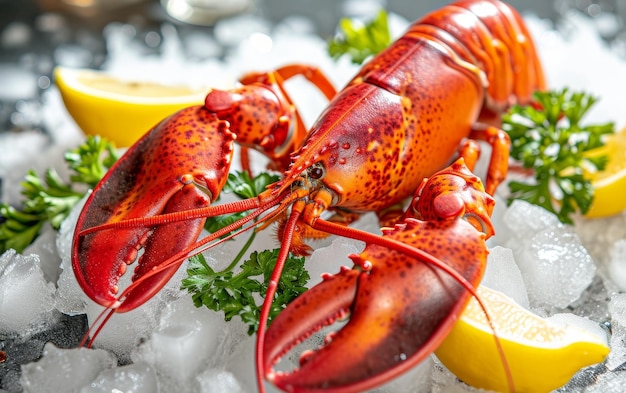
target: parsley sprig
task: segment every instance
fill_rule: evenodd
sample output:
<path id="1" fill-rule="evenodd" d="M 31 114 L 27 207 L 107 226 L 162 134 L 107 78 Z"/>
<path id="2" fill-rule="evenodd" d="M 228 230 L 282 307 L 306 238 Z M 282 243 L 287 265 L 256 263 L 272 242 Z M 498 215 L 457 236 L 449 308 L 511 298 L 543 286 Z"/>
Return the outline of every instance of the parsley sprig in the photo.
<path id="1" fill-rule="evenodd" d="M 278 256 L 279 249 L 253 252 L 248 259 L 240 266 L 241 271 L 235 274 L 232 269 L 227 269 L 217 272 L 210 267 L 202 254 L 192 257 L 188 266 L 188 277 L 182 280 L 182 288 L 189 291 L 196 307 L 205 306 L 211 310 L 224 312 L 226 321 L 230 321 L 234 316 L 239 316 L 244 323 L 248 324 L 248 334 L 252 335 L 258 328 L 262 303 L 257 301 L 255 294 L 264 297 L 267 291 L 267 287 Z M 310 277 L 304 266 L 304 257 L 295 257 L 290 255 L 286 262 L 270 312 L 270 320 L 276 316 L 291 301 L 306 290 L 305 286 Z"/>
<path id="2" fill-rule="evenodd" d="M 347 18 L 341 19 L 339 23 L 340 33 L 328 43 L 328 51 L 331 56 L 336 59 L 345 54 L 349 55 L 353 63 L 358 64 L 362 64 L 368 57 L 378 53 L 390 45 L 391 41 L 391 37 L 388 25 L 387 14 L 384 10 L 381 10 L 374 19 L 364 25 L 354 20 Z"/>
<path id="3" fill-rule="evenodd" d="M 102 138 L 89 136 L 85 142 L 76 149 L 65 153 L 65 160 L 72 172 L 70 176 L 70 182 L 65 182 L 54 168 L 46 170 L 43 179 L 30 169 L 21 185 L 24 198 L 23 206 L 18 209 L 6 203 L 0 203 L 0 253 L 12 248 L 20 253 L 36 239 L 45 223 L 49 222 L 55 230 L 59 229 L 63 220 L 67 217 L 74 206 L 86 193 L 87 188 L 95 186 L 109 168 L 118 158 L 114 144 Z"/>
<path id="4" fill-rule="evenodd" d="M 535 94 L 538 108 L 531 106 L 515 106 L 503 118 L 503 127 L 508 133 L 512 141 L 511 157 L 521 163 L 524 168 L 534 170 L 534 182 L 513 181 L 509 183 L 511 194 L 509 202 L 515 199 L 521 199 L 540 206 L 557 215 L 561 222 L 572 224 L 571 214 L 579 211 L 584 214 L 590 208 L 593 198 L 593 188 L 590 181 L 583 174 L 588 170 L 603 170 L 609 158 L 605 156 L 592 157 L 584 153 L 604 144 L 602 136 L 614 132 L 614 123 L 581 126 L 581 119 L 596 102 L 596 98 L 583 92 L 570 92 L 567 88 L 560 91 L 539 92 Z"/>
<path id="5" fill-rule="evenodd" d="M 205 306 L 211 310 L 224 312 L 226 321 L 230 321 L 233 317 L 238 316 L 249 326 L 248 333 L 253 334 L 258 328 L 261 307 L 261 303 L 257 304 L 257 298 L 265 296 L 268 284 L 278 256 L 279 249 L 252 252 L 247 260 L 240 265 L 238 274 L 233 271 L 254 240 L 255 234 L 253 230 L 250 237 L 231 263 L 224 270 L 217 272 L 211 268 L 202 254 L 190 258 L 187 271 L 188 277 L 183 279 L 182 287 L 192 294 L 192 298 L 196 307 Z M 276 316 L 289 302 L 306 290 L 305 286 L 310 278 L 304 267 L 304 258 L 295 257 L 290 254 L 287 259 L 270 312 L 270 320 Z M 231 174 L 222 192 L 233 193 L 240 198 L 249 198 L 257 196 L 270 184 L 278 180 L 280 176 L 263 173 L 251 178 L 247 172 L 236 172 Z M 248 213 L 244 212 L 209 218 L 204 226 L 208 231 L 213 232 L 233 222 Z"/>

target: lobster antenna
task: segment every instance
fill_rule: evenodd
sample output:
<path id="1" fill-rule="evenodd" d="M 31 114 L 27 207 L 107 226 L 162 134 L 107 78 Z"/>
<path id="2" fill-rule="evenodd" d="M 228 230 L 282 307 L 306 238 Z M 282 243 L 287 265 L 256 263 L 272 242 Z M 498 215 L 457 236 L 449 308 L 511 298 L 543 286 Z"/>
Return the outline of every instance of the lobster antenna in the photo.
<path id="1" fill-rule="evenodd" d="M 292 198 L 284 197 L 282 201 L 278 198 L 273 198 L 258 209 L 246 216 L 228 225 L 173 255 L 165 261 L 157 268 L 150 271 L 129 285 L 118 298 L 118 301 L 122 301 L 127 295 L 143 281 L 159 273 L 163 270 L 180 261 L 186 258 L 203 252 L 219 244 L 255 227 L 255 224 L 244 228 L 243 225 L 251 221 L 278 204 L 282 203 L 279 209 L 284 209 Z M 81 348 L 84 346 L 91 347 L 96 338 L 115 312 L 115 308 L 106 307 L 98 316 L 83 337 L 80 343 Z M 111 224 L 132 225 L 134 220 L 126 220 Z M 105 224 L 95 228 L 104 229 L 115 227 L 115 225 Z M 147 219 L 152 219 L 164 216 L 172 216 L 179 212 L 150 217 Z M 86 235 L 93 229 L 89 228 L 80 235 Z M 227 234 L 232 231 L 236 231 L 221 239 L 220 237 Z M 260 222 L 266 221 L 267 217 L 263 217 Z M 89 338 L 93 331 L 93 337 Z M 212 241 L 216 242 L 207 245 Z M 274 215 L 268 215 L 269 218 Z M 138 224 L 141 226 L 146 224 Z M 108 228 L 101 228 L 104 226 Z"/>
<path id="2" fill-rule="evenodd" d="M 168 213 L 160 214 L 148 217 L 131 218 L 113 222 L 106 223 L 85 229 L 81 230 L 79 234 L 81 236 L 108 229 L 146 227 L 156 226 L 161 224 L 184 221 L 191 219 L 209 217 L 259 208 L 265 205 L 273 206 L 277 204 L 279 199 L 278 197 L 273 197 L 260 207 L 258 198 L 251 198 L 218 205 Z"/>
<path id="3" fill-rule="evenodd" d="M 100 312 L 94 321 L 93 326 L 89 327 L 87 331 L 84 335 L 79 345 L 79 347 L 87 346 L 87 348 L 91 348 L 95 340 L 108 321 L 112 316 L 115 312 L 115 308 L 106 308 L 101 312 Z M 90 338 L 92 331 L 93 331 L 93 336 Z M 96 330 L 94 332 L 93 329 L 95 326 Z"/>
<path id="4" fill-rule="evenodd" d="M 319 218 L 312 225 L 314 228 L 337 235 L 372 243 L 383 247 L 387 247 L 403 253 L 408 256 L 411 256 L 440 269 L 449 275 L 474 297 L 477 301 L 488 322 L 488 324 L 494 336 L 494 340 L 502 363 L 509 388 L 511 392 L 515 392 L 513 377 L 501 342 L 499 338 L 495 327 L 486 306 L 478 294 L 474 285 L 453 269 L 438 258 L 418 248 L 413 247 L 394 239 L 384 237 L 351 227 L 348 227 Z"/>
<path id="5" fill-rule="evenodd" d="M 263 374 L 265 369 L 263 358 L 265 332 L 272 304 L 283 270 L 291 246 L 291 242 L 298 220 L 301 215 L 304 202 L 300 200 L 295 202 L 293 206 L 286 225 L 283 237 L 283 241 L 276 263 L 269 281 L 266 293 L 259 318 L 259 325 L 257 333 L 257 337 L 255 354 L 256 368 L 256 376 L 258 388 L 260 393 L 264 393 L 264 378 Z"/>
<path id="6" fill-rule="evenodd" d="M 117 299 L 120 301 L 145 280 L 159 273 L 177 263 L 187 258 L 197 255 L 210 249 L 240 234 L 252 229 L 258 224 L 274 216 L 276 212 L 272 212 L 258 221 L 253 225 L 244 227 L 244 225 L 253 220 L 271 208 L 277 206 L 274 204 L 266 204 L 253 212 L 218 230 L 190 245 L 166 259 L 156 267 L 143 275 L 128 286 L 120 295 Z M 285 209 L 287 205 L 293 199 L 287 196 L 285 201 L 278 208 L 279 211 Z M 223 239 L 221 237 L 228 234 Z"/>

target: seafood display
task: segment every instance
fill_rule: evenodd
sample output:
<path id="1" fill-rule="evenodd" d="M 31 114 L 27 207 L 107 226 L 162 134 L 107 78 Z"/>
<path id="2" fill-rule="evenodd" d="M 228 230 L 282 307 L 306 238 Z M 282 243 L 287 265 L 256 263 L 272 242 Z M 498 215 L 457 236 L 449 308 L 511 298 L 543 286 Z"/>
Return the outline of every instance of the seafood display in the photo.
<path id="1" fill-rule="evenodd" d="M 309 254 L 307 239 L 333 234 L 366 241 L 364 253 L 353 257 L 356 268 L 343 270 L 300 296 L 265 330 L 272 301 L 266 300 L 262 309 L 257 344 L 257 371 L 260 390 L 266 378 L 287 391 L 359 391 L 377 386 L 423 360 L 445 338 L 480 281 L 486 262 L 485 237 L 494 233 L 489 217 L 494 205 L 491 196 L 507 174 L 509 138 L 499 127 L 502 112 L 514 103 L 529 104 L 534 91 L 546 88 L 543 73 L 529 33 L 517 12 L 501 1 L 474 0 L 455 2 L 419 19 L 393 44 L 366 63 L 358 74 L 338 93 L 317 69 L 299 65 L 287 66 L 272 72 L 243 76 L 239 89 L 209 91 L 204 105 L 184 109 L 159 123 L 127 151 L 93 190 L 78 220 L 71 257 L 78 281 L 88 297 L 110 310 L 106 320 L 114 313 L 131 312 L 152 297 L 166 284 L 184 260 L 232 230 L 243 230 L 277 221 L 281 250 L 265 299 L 273 299 L 287 253 Z M 281 177 L 257 197 L 230 203 L 214 204 L 227 180 L 235 143 L 261 151 L 270 158 L 270 169 L 283 171 Z M 289 349 L 328 322 L 349 314 L 350 322 L 331 338 L 324 348 L 303 356 L 301 369 L 285 374 L 272 371 L 272 364 Z M 303 75 L 330 99 L 328 106 L 308 132 L 282 84 L 294 75 Z M 248 210 L 252 213 L 198 241 L 207 217 Z M 384 228 L 382 237 L 348 227 L 364 212 L 375 212 Z M 471 174 L 480 152 L 477 140 L 486 141 L 492 148 L 485 186 Z M 130 287 L 118 289 L 118 281 L 141 251 Z M 416 193 L 409 211 L 403 212 L 402 202 Z M 458 155 L 465 160 L 443 170 Z"/>

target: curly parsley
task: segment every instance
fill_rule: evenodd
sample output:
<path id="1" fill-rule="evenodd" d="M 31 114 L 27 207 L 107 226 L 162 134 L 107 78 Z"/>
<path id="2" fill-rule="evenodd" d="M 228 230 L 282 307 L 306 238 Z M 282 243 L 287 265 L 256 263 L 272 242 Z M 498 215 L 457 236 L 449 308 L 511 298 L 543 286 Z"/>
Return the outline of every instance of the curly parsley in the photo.
<path id="1" fill-rule="evenodd" d="M 36 239 L 45 223 L 49 222 L 55 230 L 59 229 L 63 220 L 67 217 L 74 206 L 85 194 L 87 190 L 76 190 L 80 188 L 94 187 L 118 158 L 114 144 L 102 138 L 89 136 L 84 144 L 65 154 L 65 160 L 72 172 L 69 183 L 64 182 L 55 169 L 48 169 L 42 179 L 34 171 L 30 170 L 21 184 L 24 198 L 23 207 L 19 209 L 4 203 L 0 203 L 0 253 L 12 248 L 20 253 Z"/>
<path id="2" fill-rule="evenodd" d="M 248 259 L 240 266 L 241 270 L 237 275 L 229 268 L 216 273 L 207 263 L 202 253 L 191 258 L 188 268 L 188 277 L 182 280 L 182 288 L 189 291 L 196 307 L 205 306 L 211 310 L 224 312 L 226 321 L 230 321 L 234 316 L 239 316 L 243 322 L 249 325 L 248 334 L 252 335 L 258 328 L 262 303 L 257 304 L 255 294 L 265 297 L 268 284 L 280 249 L 253 252 Z M 287 304 L 308 289 L 304 287 L 310 278 L 308 273 L 304 268 L 304 257 L 294 257 L 290 255 L 286 262 L 270 312 L 270 320 L 283 310 Z"/>
<path id="3" fill-rule="evenodd" d="M 521 199 L 540 206 L 557 215 L 562 223 L 572 223 L 571 214 L 577 212 L 586 213 L 591 205 L 593 198 L 593 187 L 584 175 L 586 169 L 601 170 L 607 165 L 607 156 L 591 157 L 584 153 L 604 144 L 602 136 L 614 132 L 614 123 L 609 123 L 598 125 L 581 125 L 581 119 L 596 102 L 596 98 L 583 92 L 570 92 L 567 88 L 561 91 L 539 92 L 534 95 L 539 108 L 531 106 L 515 106 L 503 118 L 503 129 L 509 134 L 512 144 L 511 157 L 521 163 L 524 168 L 533 169 L 534 181 L 528 182 L 512 181 L 508 184 L 511 192 L 509 203 L 515 199 Z"/>
<path id="4" fill-rule="evenodd" d="M 391 41 L 391 37 L 388 25 L 387 13 L 382 9 L 373 20 L 364 25 L 359 22 L 346 18 L 341 19 L 339 25 L 340 33 L 328 43 L 328 51 L 331 57 L 336 59 L 345 54 L 349 55 L 353 63 L 357 64 L 361 64 L 370 56 L 375 55 L 390 45 Z"/>

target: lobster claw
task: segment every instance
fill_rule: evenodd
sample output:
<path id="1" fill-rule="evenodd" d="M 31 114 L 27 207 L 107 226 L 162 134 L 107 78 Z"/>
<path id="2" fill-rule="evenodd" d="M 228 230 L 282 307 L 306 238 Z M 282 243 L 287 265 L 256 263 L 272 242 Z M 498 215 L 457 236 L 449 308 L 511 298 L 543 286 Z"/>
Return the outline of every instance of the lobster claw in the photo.
<path id="1" fill-rule="evenodd" d="M 361 254 L 350 256 L 357 266 L 372 266 L 367 270 L 362 268 L 344 269 L 298 297 L 272 322 L 265 337 L 265 372 L 268 379 L 284 391 L 328 391 L 355 392 L 373 388 L 412 368 L 433 352 L 447 335 L 469 299 L 469 293 L 447 273 L 424 261 L 384 247 L 369 244 Z M 477 285 L 484 271 L 487 255 L 484 235 L 464 220 L 421 221 L 410 218 L 392 228 L 385 229 L 383 235 L 421 249 L 440 259 L 473 285 Z M 350 315 L 349 320 L 344 327 L 328 336 L 324 346 L 301 357 L 300 368 L 287 373 L 275 372 L 270 368 L 295 345 L 322 327 L 331 324 L 338 316 Z"/>
<path id="2" fill-rule="evenodd" d="M 217 197 L 226 181 L 235 137 L 228 129 L 228 122 L 220 120 L 201 105 L 181 110 L 163 121 L 147 133 L 120 158 L 96 187 L 86 202 L 78 220 L 72 247 L 72 264 L 77 280 L 85 293 L 97 303 L 120 312 L 132 310 L 145 302 L 162 288 L 176 271 L 181 263 L 175 263 L 141 281 L 131 291 L 125 292 L 122 299 L 118 299 L 118 282 L 131 263 L 137 258 L 140 249 L 144 248 L 133 277 L 135 281 L 196 240 L 203 227 L 204 218 L 168 223 L 154 227 L 142 226 L 96 230 L 88 233 L 83 232 L 105 224 L 208 206 Z"/>
<path id="3" fill-rule="evenodd" d="M 319 284 L 295 299 L 272 323 L 266 333 L 264 344 L 264 371 L 268 379 L 285 391 L 309 391 L 356 392 L 376 387 L 413 367 L 430 355 L 446 337 L 469 300 L 470 294 L 464 285 L 477 286 L 484 272 L 488 253 L 485 240 L 493 231 L 490 217 L 494 200 L 485 192 L 480 180 L 468 170 L 460 158 L 449 167 L 437 173 L 422 184 L 412 205 L 412 212 L 392 228 L 383 228 L 383 237 L 423 251 L 409 255 L 386 245 L 368 243 L 361 254 L 350 256 L 356 266 L 352 269 L 344 268 L 334 276 L 329 275 Z M 346 315 L 350 318 L 345 326 L 327 337 L 322 347 L 301 356 L 299 369 L 285 373 L 272 371 L 272 367 L 293 347 L 323 327 Z M 451 271 L 464 278 L 464 284 Z M 409 217 L 413 213 L 421 218 Z M 445 264 L 444 269 L 436 264 Z"/>

